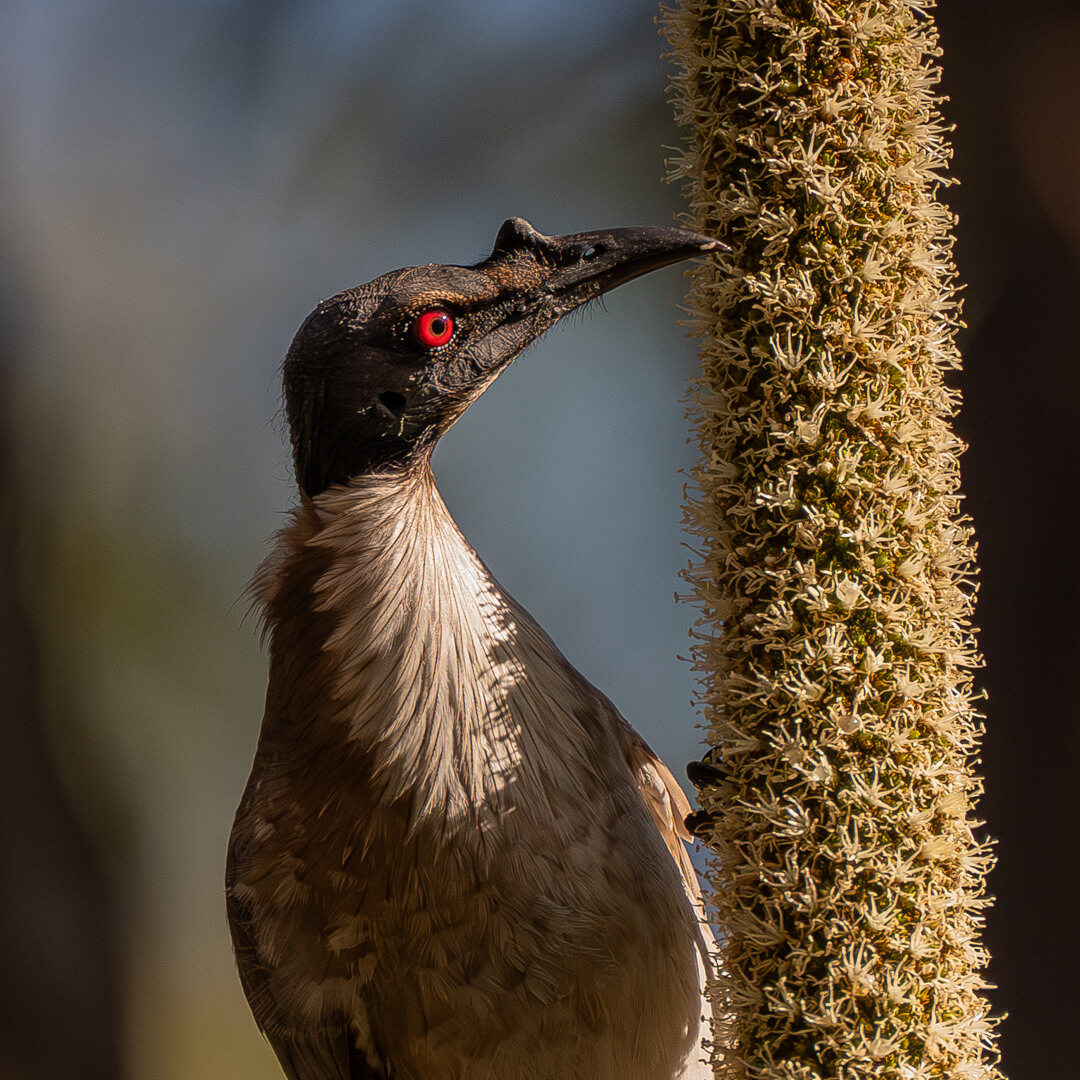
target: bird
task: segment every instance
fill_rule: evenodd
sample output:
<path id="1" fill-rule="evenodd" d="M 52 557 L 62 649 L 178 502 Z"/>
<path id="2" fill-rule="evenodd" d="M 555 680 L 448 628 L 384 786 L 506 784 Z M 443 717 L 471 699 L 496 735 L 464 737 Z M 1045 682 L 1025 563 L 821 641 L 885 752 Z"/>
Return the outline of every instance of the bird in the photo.
<path id="1" fill-rule="evenodd" d="M 490 256 L 471 266 L 427 264 L 400 269 L 321 302 L 302 324 L 283 361 L 283 391 L 299 499 L 252 584 L 270 654 L 265 710 L 252 768 L 231 832 L 225 879 L 228 915 L 240 980 L 256 1021 L 289 1080 L 700 1080 L 713 1076 L 707 1050 L 712 940 L 687 849 L 689 802 L 667 768 L 606 697 L 576 670 L 528 613 L 500 586 L 457 527 L 436 487 L 429 460 L 436 442 L 516 357 L 564 316 L 644 272 L 722 249 L 720 242 L 686 229 L 638 226 L 548 237 L 514 217 L 501 226 Z"/>

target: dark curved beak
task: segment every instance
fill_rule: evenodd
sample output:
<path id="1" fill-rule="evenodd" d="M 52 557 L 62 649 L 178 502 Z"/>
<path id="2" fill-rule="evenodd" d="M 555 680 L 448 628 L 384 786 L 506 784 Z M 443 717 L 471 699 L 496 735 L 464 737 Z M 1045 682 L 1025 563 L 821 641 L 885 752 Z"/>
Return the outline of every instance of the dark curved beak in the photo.
<path id="1" fill-rule="evenodd" d="M 633 227 L 555 236 L 541 234 L 522 218 L 510 218 L 500 229 L 491 255 L 476 267 L 485 271 L 509 273 L 520 289 L 553 300 L 549 313 L 556 318 L 616 287 L 653 270 L 706 253 L 729 250 L 722 242 L 697 233 L 679 228 Z"/>

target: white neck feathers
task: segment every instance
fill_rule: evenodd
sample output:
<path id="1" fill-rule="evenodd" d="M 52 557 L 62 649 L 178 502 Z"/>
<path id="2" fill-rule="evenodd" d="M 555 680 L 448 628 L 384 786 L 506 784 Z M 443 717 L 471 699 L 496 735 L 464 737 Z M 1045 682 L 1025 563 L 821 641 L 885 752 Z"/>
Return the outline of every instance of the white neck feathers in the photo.
<path id="1" fill-rule="evenodd" d="M 560 770 L 559 755 L 544 752 L 549 745 L 583 745 L 580 716 L 606 701 L 578 676 L 532 619 L 502 591 L 457 528 L 439 494 L 429 469 L 362 479 L 300 506 L 255 581 L 271 640 L 272 664 L 267 709 L 316 715 L 278 715 L 279 724 L 325 723 L 365 754 L 390 794 L 418 793 L 422 803 L 454 816 L 504 804 L 508 787 L 531 779 L 524 774 L 539 765 Z M 290 682 L 307 680 L 307 690 L 275 700 L 274 659 L 277 654 L 308 658 L 308 671 L 290 670 Z M 298 647 L 302 635 L 319 637 L 318 652 Z"/>

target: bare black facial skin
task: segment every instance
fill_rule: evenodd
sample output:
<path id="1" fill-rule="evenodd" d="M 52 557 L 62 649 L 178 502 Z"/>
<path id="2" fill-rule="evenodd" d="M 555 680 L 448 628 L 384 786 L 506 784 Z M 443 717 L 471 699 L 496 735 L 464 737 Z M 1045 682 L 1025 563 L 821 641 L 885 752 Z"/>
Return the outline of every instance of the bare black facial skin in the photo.
<path id="1" fill-rule="evenodd" d="M 562 316 L 623 283 L 652 270 L 722 247 L 718 242 L 686 230 L 670 228 L 626 228 L 554 237 L 543 236 L 518 217 L 502 225 L 490 256 L 474 266 L 430 265 L 400 269 L 322 302 L 301 326 L 286 357 L 284 372 L 286 410 L 291 432 L 298 485 L 309 498 L 362 474 L 409 466 L 429 456 L 437 440 L 515 357 Z"/>

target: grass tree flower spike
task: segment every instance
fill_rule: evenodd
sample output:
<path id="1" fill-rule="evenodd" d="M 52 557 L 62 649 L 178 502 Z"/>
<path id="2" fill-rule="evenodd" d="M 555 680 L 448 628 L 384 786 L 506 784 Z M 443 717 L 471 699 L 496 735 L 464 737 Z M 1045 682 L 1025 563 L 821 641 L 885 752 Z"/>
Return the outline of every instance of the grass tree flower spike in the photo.
<path id="1" fill-rule="evenodd" d="M 960 515 L 958 440 L 949 423 L 959 401 L 946 376 L 959 365 L 950 213 L 937 198 L 950 152 L 936 97 L 938 37 L 925 5 L 897 0 L 725 0 L 688 0 L 662 17 L 676 65 L 675 104 L 689 139 L 673 170 L 689 187 L 688 225 L 726 242 L 732 250 L 697 269 L 690 304 L 702 345 L 702 366 L 690 400 L 701 451 L 687 513 L 701 553 L 687 574 L 700 613 L 694 654 L 709 731 L 709 764 L 693 771 L 704 809 L 696 822 L 717 853 L 712 875 L 725 971 L 716 990 L 731 1029 L 717 1034 L 718 1075 L 727 1080 L 993 1080 L 999 1076 L 981 973 L 987 958 L 979 939 L 990 856 L 970 814 L 982 787 L 971 768 L 982 726 L 973 707 L 972 548 L 970 524 Z"/>

